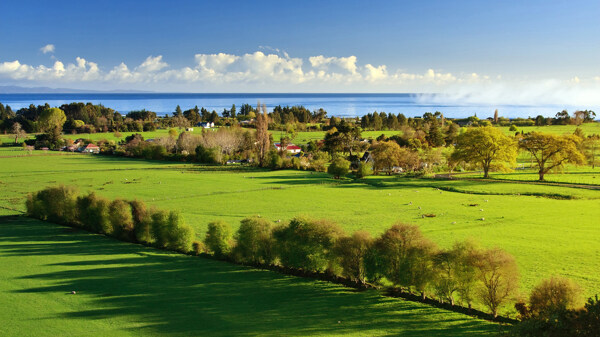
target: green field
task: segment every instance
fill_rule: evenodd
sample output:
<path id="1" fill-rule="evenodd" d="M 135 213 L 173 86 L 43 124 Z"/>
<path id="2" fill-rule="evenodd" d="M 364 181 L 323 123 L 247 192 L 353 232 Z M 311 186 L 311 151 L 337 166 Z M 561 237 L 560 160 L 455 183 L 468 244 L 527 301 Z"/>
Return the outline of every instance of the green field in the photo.
<path id="1" fill-rule="evenodd" d="M 102 236 L 25 218 L 0 216 L 0 304 L 0 336 L 146 336 L 150 335 L 199 336 L 248 336 L 252 335 L 321 336 L 477 336 L 492 335 L 499 331 L 500 326 L 458 314 L 411 302 L 383 297 L 375 291 L 357 292 L 325 282 L 282 275 L 272 272 L 247 268 L 202 258 L 166 253 L 137 245 L 119 242 Z"/>
<path id="2" fill-rule="evenodd" d="M 517 131 L 526 133 L 534 131 L 537 132 L 551 133 L 556 134 L 573 133 L 578 126 L 574 125 L 553 125 L 549 126 L 535 126 L 517 127 Z M 593 123 L 584 123 L 579 126 L 586 135 L 596 134 L 600 134 L 600 123 L 595 122 Z M 509 135 L 514 135 L 515 131 L 509 131 L 509 127 L 498 127 L 502 130 Z"/>
<path id="3" fill-rule="evenodd" d="M 257 214 L 268 219 L 284 221 L 301 214 L 338 221 L 348 232 L 363 229 L 377 235 L 397 221 L 418 224 L 426 235 L 443 247 L 447 247 L 457 240 L 475 238 L 487 247 L 498 246 L 516 256 L 522 276 L 522 289 L 525 293 L 541 280 L 555 274 L 567 276 L 579 283 L 588 295 L 594 295 L 600 288 L 600 230 L 598 226 L 600 190 L 527 184 L 515 182 L 492 183 L 483 181 L 408 179 L 393 177 L 372 177 L 360 182 L 339 182 L 322 173 L 286 170 L 282 171 L 268 171 L 236 167 L 217 167 L 89 155 L 34 152 L 33 156 L 24 156 L 24 150 L 0 149 L 0 207 L 0 213 L 9 214 L 24 210 L 23 200 L 27 193 L 60 183 L 78 186 L 84 192 L 93 190 L 106 197 L 137 198 L 164 209 L 179 210 L 187 221 L 195 228 L 199 237 L 203 236 L 208 222 L 218 219 L 224 220 L 236 227 L 242 218 Z M 436 218 L 422 218 L 423 214 L 436 214 Z"/>

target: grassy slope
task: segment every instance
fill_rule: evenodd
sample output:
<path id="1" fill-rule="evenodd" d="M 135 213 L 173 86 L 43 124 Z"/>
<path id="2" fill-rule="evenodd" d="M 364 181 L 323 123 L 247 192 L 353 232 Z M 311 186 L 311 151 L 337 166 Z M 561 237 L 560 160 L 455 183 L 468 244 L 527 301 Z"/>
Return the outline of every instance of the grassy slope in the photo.
<path id="1" fill-rule="evenodd" d="M 600 191 L 576 189 L 572 188 L 511 183 L 488 183 L 481 181 L 444 181 L 371 177 L 364 182 L 339 184 L 325 174 L 296 171 L 211 171 L 206 166 L 81 155 L 63 155 L 51 154 L 44 156 L 0 158 L 0 206 L 24 210 L 23 199 L 26 193 L 59 183 L 79 186 L 82 191 L 93 190 L 107 197 L 139 198 L 159 207 L 181 211 L 187 221 L 196 228 L 198 236 L 202 236 L 209 221 L 222 218 L 235 226 L 245 217 L 258 214 L 271 220 L 286 220 L 300 214 L 329 218 L 339 222 L 348 231 L 363 229 L 377 235 L 396 221 L 420 224 L 425 234 L 442 246 L 448 246 L 458 239 L 475 238 L 487 247 L 498 246 L 516 255 L 522 275 L 522 290 L 527 291 L 542 279 L 556 273 L 573 278 L 585 289 L 586 294 L 593 295 L 600 289 L 600 229 L 597 225 L 600 211 L 597 207 Z M 525 195 L 542 194 L 576 195 L 577 200 L 561 200 Z M 438 191 L 436 187 L 449 188 L 459 192 L 475 192 L 479 194 Z M 0 155 L 19 154 L 23 152 L 2 149 Z M 424 213 L 437 214 L 436 218 L 421 218 Z M 0 208 L 0 214 L 11 212 Z"/>
<path id="2" fill-rule="evenodd" d="M 374 291 L 358 293 L 324 282 L 285 276 L 276 273 L 246 268 L 206 259 L 165 253 L 136 245 L 118 242 L 108 238 L 25 218 L 0 217 L 0 296 L 0 336 L 125 336 L 140 335 L 223 336 L 242 335 L 333 336 L 384 336 L 388 335 L 411 336 L 476 336 L 489 335 L 498 331 L 499 326 L 465 316 L 405 301 L 381 297 Z"/>

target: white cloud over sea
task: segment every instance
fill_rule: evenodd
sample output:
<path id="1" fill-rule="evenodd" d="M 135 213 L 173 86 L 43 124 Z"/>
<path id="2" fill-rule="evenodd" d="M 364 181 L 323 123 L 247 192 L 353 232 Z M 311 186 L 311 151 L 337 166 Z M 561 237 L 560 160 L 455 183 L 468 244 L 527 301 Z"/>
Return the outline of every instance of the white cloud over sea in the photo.
<path id="1" fill-rule="evenodd" d="M 438 103 L 493 104 L 560 104 L 600 106 L 600 74 L 592 74 L 588 77 L 574 75 L 568 79 L 548 79 L 526 80 L 472 73 L 453 73 L 429 69 L 419 72 L 410 72 L 392 68 L 384 64 L 361 63 L 355 55 L 341 57 L 318 55 L 305 58 L 291 57 L 287 53 L 271 48 L 263 47 L 261 51 L 239 55 L 224 53 L 194 55 L 193 64 L 173 68 L 161 55 L 149 56 L 139 64 L 132 66 L 122 63 L 115 66 L 104 67 L 95 62 L 77 56 L 74 62 L 65 62 L 55 59 L 53 65 L 34 65 L 22 63 L 18 60 L 0 60 L 0 84 L 62 86 L 73 86 L 90 89 L 125 89 L 191 92 L 377 92 L 403 92 L 442 93 L 434 96 L 424 94 L 421 98 L 430 102 L 435 99 Z M 54 53 L 54 46 L 50 44 L 40 49 L 44 53 Z"/>

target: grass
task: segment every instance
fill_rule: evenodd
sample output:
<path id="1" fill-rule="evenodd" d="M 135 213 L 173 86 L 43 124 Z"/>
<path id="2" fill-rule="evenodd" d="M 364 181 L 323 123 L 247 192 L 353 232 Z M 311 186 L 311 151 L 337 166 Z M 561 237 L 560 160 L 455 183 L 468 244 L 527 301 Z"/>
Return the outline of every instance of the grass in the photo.
<path id="1" fill-rule="evenodd" d="M 247 268 L 201 258 L 166 253 L 136 245 L 120 242 L 101 236 L 21 217 L 0 217 L 0 297 L 2 305 L 0 312 L 0 336 L 80 336 L 84 335 L 129 336 L 169 335 L 178 336 L 268 336 L 272 335 L 301 336 L 481 336 L 496 334 L 503 327 L 466 316 L 419 304 L 380 296 L 377 291 L 357 292 L 329 283 L 282 275 L 272 272 Z"/>
<path id="2" fill-rule="evenodd" d="M 235 167 L 220 167 L 75 154 L 71 155 L 50 152 L 46 154 L 36 151 L 33 156 L 23 156 L 23 151 L 6 148 L 0 151 L 0 214 L 13 214 L 24 209 L 23 200 L 27 193 L 60 183 L 79 186 L 82 191 L 93 191 L 110 198 L 140 199 L 161 208 L 180 211 L 201 239 L 209 222 L 218 219 L 226 220 L 235 228 L 244 217 L 256 215 L 275 221 L 284 221 L 301 214 L 337 221 L 348 233 L 362 228 L 376 236 L 397 221 L 418 224 L 426 235 L 445 248 L 457 240 L 474 238 L 487 247 L 499 246 L 516 256 L 522 276 L 521 290 L 526 293 L 541 280 L 555 274 L 571 278 L 581 285 L 587 295 L 594 295 L 600 288 L 600 229 L 598 225 L 600 191 L 558 186 L 533 185 L 515 182 L 457 181 L 387 177 L 372 177 L 359 181 L 337 181 L 322 173 L 298 171 L 269 171 Z M 423 218 L 423 214 L 436 214 L 435 218 Z"/>

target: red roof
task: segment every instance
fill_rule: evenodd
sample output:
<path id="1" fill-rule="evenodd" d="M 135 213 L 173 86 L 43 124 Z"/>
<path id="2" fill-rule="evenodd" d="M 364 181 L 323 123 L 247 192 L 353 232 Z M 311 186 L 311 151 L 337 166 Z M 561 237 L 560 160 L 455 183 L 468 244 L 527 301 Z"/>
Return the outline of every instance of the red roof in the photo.
<path id="1" fill-rule="evenodd" d="M 93 144 L 91 144 L 91 143 L 87 145 L 86 148 L 86 149 L 93 148 L 99 148 L 97 145 Z"/>
<path id="2" fill-rule="evenodd" d="M 296 145 L 291 144 L 286 147 L 286 150 L 301 150 L 301 147 L 300 147 Z M 278 148 L 282 147 L 281 146 L 281 144 L 279 143 L 275 143 L 275 146 Z"/>

